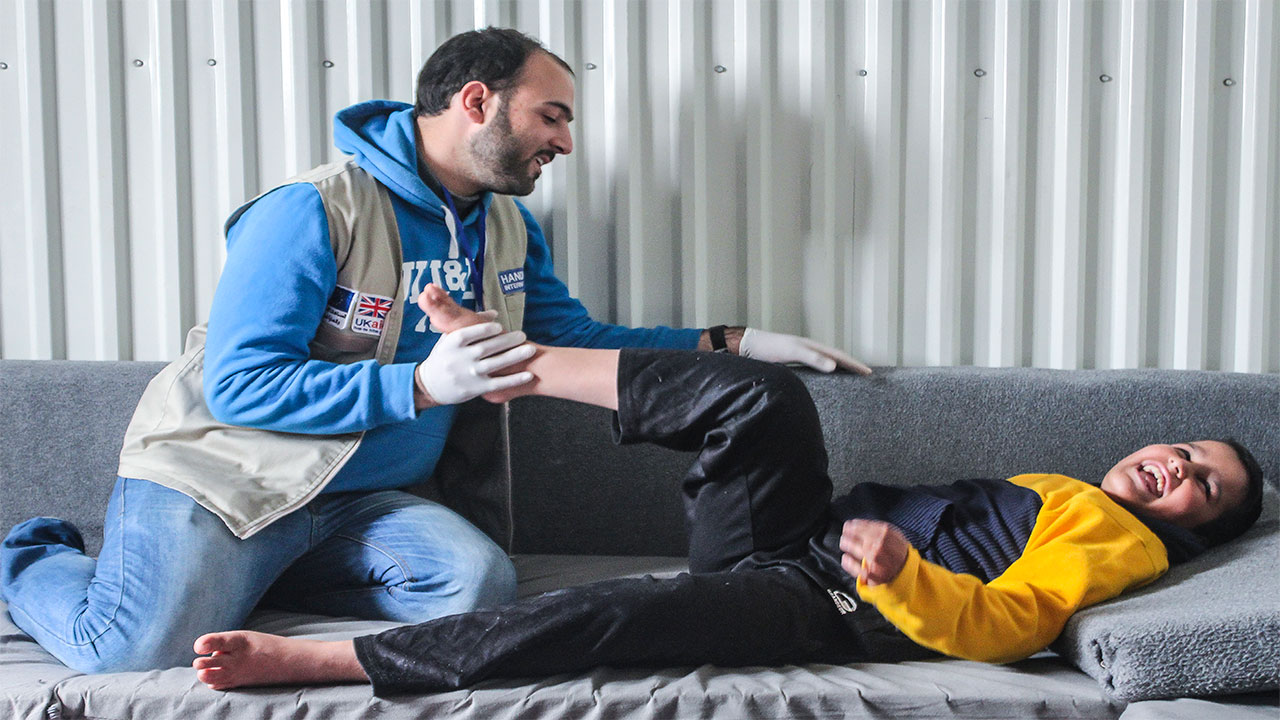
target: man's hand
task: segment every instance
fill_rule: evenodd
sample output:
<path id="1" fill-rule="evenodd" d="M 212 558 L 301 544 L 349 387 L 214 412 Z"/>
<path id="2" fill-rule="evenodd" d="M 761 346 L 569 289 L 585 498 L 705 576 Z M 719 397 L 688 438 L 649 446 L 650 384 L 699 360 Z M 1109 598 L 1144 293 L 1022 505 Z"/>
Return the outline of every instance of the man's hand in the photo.
<path id="1" fill-rule="evenodd" d="M 891 582 L 900 573 L 906 562 L 911 544 L 894 525 L 878 521 L 856 519 L 845 522 L 839 545 L 842 552 L 841 563 L 844 570 L 868 587 Z"/>
<path id="2" fill-rule="evenodd" d="M 776 363 L 801 363 L 821 372 L 832 372 L 838 367 L 856 373 L 865 375 L 873 373 L 871 368 L 841 351 L 802 337 L 747 328 L 743 332 L 738 348 L 738 355 Z"/>
<path id="3" fill-rule="evenodd" d="M 498 322 L 487 322 L 460 328 L 445 334 L 439 339 L 428 357 L 415 370 L 415 406 L 419 409 L 436 405 L 460 403 L 484 394 L 497 392 L 529 383 L 535 378 L 531 372 L 519 372 L 508 375 L 495 374 L 535 355 L 536 348 L 526 342 L 526 335 L 521 331 L 505 332 Z"/>

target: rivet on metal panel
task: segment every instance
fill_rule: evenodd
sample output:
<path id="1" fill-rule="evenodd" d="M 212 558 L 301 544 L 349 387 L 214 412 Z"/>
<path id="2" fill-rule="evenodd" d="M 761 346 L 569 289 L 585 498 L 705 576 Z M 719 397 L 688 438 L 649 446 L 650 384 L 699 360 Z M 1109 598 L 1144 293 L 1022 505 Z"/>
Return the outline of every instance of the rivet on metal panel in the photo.
<path id="1" fill-rule="evenodd" d="M 139 59 L 135 59 L 132 64 L 136 67 L 142 67 L 144 64 L 143 60 Z"/>
<path id="2" fill-rule="evenodd" d="M 865 69 L 860 69 L 857 74 L 862 77 L 866 77 L 868 75 L 868 71 Z"/>
<path id="3" fill-rule="evenodd" d="M 328 60 L 325 60 L 322 62 L 322 66 L 326 68 L 331 68 L 335 65 L 332 61 Z"/>
<path id="4" fill-rule="evenodd" d="M 586 63 L 584 67 L 588 70 L 593 70 L 597 69 L 597 65 L 593 63 Z"/>
<path id="5" fill-rule="evenodd" d="M 1 62 L 0 63 L 0 70 L 7 70 L 8 68 L 9 67 L 7 63 Z"/>
<path id="6" fill-rule="evenodd" d="M 1102 74 L 1099 78 L 1100 81 L 1104 83 L 1109 83 L 1114 79 L 1110 75 L 1106 74 Z"/>
<path id="7" fill-rule="evenodd" d="M 987 74 L 985 70 L 979 68 L 974 70 L 974 75 L 979 78 L 983 77 Z"/>
<path id="8" fill-rule="evenodd" d="M 713 70 L 717 73 L 725 73 L 728 69 L 722 65 L 716 65 Z"/>
<path id="9" fill-rule="evenodd" d="M 1224 79 L 1223 84 L 1228 87 L 1234 86 L 1237 83 L 1231 78 L 1229 77 Z"/>
<path id="10" fill-rule="evenodd" d="M 216 59 L 211 58 L 207 60 L 207 65 L 212 66 L 216 66 L 217 62 Z"/>

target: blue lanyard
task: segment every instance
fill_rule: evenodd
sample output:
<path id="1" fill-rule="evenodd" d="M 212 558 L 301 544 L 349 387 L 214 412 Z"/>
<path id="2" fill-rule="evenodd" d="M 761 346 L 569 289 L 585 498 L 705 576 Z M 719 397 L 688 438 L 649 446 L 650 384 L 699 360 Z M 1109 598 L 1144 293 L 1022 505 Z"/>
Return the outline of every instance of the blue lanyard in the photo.
<path id="1" fill-rule="evenodd" d="M 482 198 L 479 204 L 479 215 L 477 223 L 477 235 L 475 247 L 470 246 L 470 237 L 457 210 L 451 193 L 442 186 L 442 190 L 448 206 L 454 217 L 457 231 L 457 238 L 471 271 L 471 282 L 475 299 L 475 310 L 484 311 L 483 292 L 483 271 L 486 243 L 485 230 L 487 214 Z"/>

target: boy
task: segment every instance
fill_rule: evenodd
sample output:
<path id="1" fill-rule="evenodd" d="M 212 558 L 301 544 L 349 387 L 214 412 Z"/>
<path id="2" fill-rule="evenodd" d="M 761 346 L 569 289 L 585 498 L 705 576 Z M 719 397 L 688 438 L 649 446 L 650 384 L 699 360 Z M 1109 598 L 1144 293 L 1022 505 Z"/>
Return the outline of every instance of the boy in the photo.
<path id="1" fill-rule="evenodd" d="M 715 354 L 544 348 L 528 364 L 534 384 L 488 398 L 498 400 L 532 392 L 596 404 L 616 411 L 615 436 L 622 442 L 647 441 L 700 453 L 683 486 L 690 523 L 690 570 L 674 579 L 616 579 L 528 598 L 498 610 L 458 615 L 340 643 L 298 640 L 245 632 L 207 634 L 195 642 L 197 678 L 211 687 L 334 681 L 371 681 L 375 694 L 455 689 L 492 677 L 540 676 L 601 666 L 744 665 L 917 659 L 937 654 L 1004 663 L 1035 653 L 1054 639 L 1073 612 L 1158 578 L 1169 566 L 1247 530 L 1260 512 L 1261 470 L 1246 450 L 1229 440 L 1146 446 L 1113 466 L 1098 488 L 1060 475 L 1020 475 L 1005 481 L 961 481 L 948 486 L 903 488 L 864 482 L 833 503 L 816 410 L 802 384 L 786 370 Z M 477 320 L 430 286 L 418 301 L 436 325 L 449 332 Z"/>

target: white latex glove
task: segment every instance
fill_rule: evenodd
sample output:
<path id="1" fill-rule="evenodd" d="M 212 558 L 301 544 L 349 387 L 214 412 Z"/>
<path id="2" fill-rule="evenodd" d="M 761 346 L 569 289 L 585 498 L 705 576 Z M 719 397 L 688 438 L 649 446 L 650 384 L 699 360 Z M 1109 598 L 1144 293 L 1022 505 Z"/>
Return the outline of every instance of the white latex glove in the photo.
<path id="1" fill-rule="evenodd" d="M 841 351 L 802 337 L 746 328 L 740 341 L 738 352 L 740 356 L 776 363 L 801 363 L 821 372 L 832 372 L 838 367 L 863 375 L 871 374 L 871 368 Z"/>
<path id="2" fill-rule="evenodd" d="M 523 372 L 494 377 L 493 373 L 528 359 L 536 353 L 536 347 L 526 343 L 526 334 L 520 331 L 505 332 L 498 322 L 489 322 L 458 329 L 444 335 L 439 339 L 428 357 L 419 364 L 415 372 L 418 383 L 437 404 L 458 404 L 487 393 L 508 389 L 531 382 L 535 377 L 531 372 Z"/>

